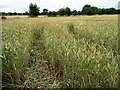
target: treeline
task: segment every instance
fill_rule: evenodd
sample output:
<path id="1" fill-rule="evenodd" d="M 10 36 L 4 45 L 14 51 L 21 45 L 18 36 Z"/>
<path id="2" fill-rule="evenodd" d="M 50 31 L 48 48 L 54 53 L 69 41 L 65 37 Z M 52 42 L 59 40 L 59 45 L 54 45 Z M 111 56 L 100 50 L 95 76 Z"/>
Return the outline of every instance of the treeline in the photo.
<path id="1" fill-rule="evenodd" d="M 28 15 L 30 14 L 26 11 L 25 13 L 21 13 L 13 12 L 6 12 L 8 13 L 4 12 L 0 12 L 0 15 L 6 16 L 19 15 Z"/>
<path id="2" fill-rule="evenodd" d="M 3 12 L 0 14 L 5 15 L 30 15 L 30 16 L 35 14 L 35 16 L 41 15 L 54 16 L 58 16 L 56 15 L 62 16 L 66 16 L 75 15 L 73 16 L 78 15 L 91 15 L 100 14 L 98 15 L 107 14 L 120 14 L 120 9 L 110 8 L 100 8 L 89 5 L 85 5 L 82 10 L 82 11 L 73 10 L 73 12 L 69 7 L 63 8 L 61 8 L 57 11 L 50 11 L 47 9 L 43 9 L 43 10 L 40 14 L 39 10 L 40 11 L 36 4 L 34 5 L 31 3 L 29 6 L 29 11 L 27 11 L 24 13 L 20 13 L 12 12 L 14 13 L 10 12 L 7 13 Z"/>
<path id="3" fill-rule="evenodd" d="M 110 8 L 105 8 L 107 9 L 103 8 L 93 7 L 90 5 L 85 5 L 82 10 L 82 11 L 73 10 L 73 11 L 68 7 L 59 9 L 58 11 L 48 11 L 48 9 L 43 9 L 43 13 L 42 11 L 41 15 L 55 16 L 58 15 L 63 16 L 67 16 L 74 15 L 72 16 L 79 15 L 91 15 L 100 14 L 98 15 L 107 14 L 120 14 L 120 9 Z"/>

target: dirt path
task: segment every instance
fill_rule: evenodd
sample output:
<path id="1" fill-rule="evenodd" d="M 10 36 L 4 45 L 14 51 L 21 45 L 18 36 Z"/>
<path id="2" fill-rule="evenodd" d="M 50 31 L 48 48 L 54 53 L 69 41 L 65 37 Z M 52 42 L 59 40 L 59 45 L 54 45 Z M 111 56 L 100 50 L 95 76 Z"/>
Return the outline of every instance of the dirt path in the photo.
<path id="1" fill-rule="evenodd" d="M 28 87 L 45 88 L 49 88 L 51 83 L 52 85 L 53 83 L 53 78 L 51 74 L 48 66 L 48 62 L 49 56 L 45 47 L 43 40 L 42 41 L 43 30 L 40 30 L 41 33 L 39 33 L 39 29 L 38 31 L 34 32 L 33 36 L 32 45 L 31 43 L 30 58 L 29 67 L 26 74 L 26 78 L 27 80 L 25 81 L 25 85 Z"/>

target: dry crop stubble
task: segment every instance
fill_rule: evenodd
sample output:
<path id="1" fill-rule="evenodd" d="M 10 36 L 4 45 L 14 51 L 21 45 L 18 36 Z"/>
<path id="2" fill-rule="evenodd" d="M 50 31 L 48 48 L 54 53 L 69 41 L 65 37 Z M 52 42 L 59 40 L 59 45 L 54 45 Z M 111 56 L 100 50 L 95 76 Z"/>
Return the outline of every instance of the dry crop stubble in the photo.
<path id="1" fill-rule="evenodd" d="M 64 87 L 62 88 L 69 87 L 75 87 L 73 88 L 80 87 L 84 88 L 87 87 L 117 87 L 118 81 L 118 75 L 117 46 L 117 38 L 118 28 L 117 23 L 118 23 L 117 19 L 117 15 L 104 15 L 100 16 L 96 15 L 97 16 L 87 16 L 65 17 L 47 17 L 29 18 L 25 17 L 15 18 L 8 18 L 3 21 L 3 30 L 2 37 L 4 42 L 3 45 L 3 57 L 4 55 L 3 64 L 3 75 L 4 73 L 3 82 L 6 84 L 13 84 L 10 86 L 25 86 L 30 87 L 31 84 L 34 87 L 53 87 L 51 88 L 58 87 L 56 88 Z M 41 72 L 49 73 L 44 82 L 40 78 L 42 74 L 38 73 L 39 68 Z M 49 70 L 44 69 L 49 66 Z M 40 64 L 41 61 L 45 63 Z M 24 80 L 21 80 L 21 76 L 22 78 Z M 51 78 L 51 81 L 48 80 Z M 31 53 L 32 50 L 32 55 Z"/>

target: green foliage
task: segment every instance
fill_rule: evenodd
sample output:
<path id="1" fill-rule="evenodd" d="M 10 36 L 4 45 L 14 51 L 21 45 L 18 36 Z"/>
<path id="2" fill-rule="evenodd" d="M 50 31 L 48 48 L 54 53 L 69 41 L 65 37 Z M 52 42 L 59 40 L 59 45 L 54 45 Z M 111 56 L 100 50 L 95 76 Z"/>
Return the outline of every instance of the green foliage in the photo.
<path id="1" fill-rule="evenodd" d="M 29 8 L 29 16 L 32 17 L 37 17 L 39 14 L 39 7 L 36 6 L 38 5 L 30 3 Z"/>
<path id="2" fill-rule="evenodd" d="M 43 9 L 43 12 L 48 12 L 48 9 Z"/>
<path id="3" fill-rule="evenodd" d="M 94 6 L 88 5 L 87 4 L 83 7 L 82 11 L 78 11 L 78 15 L 84 14 L 85 15 L 89 15 L 100 14 L 98 15 L 105 14 L 120 14 L 120 10 L 119 9 L 111 8 L 99 8 Z M 2 15 L 28 15 L 28 13 L 31 17 L 35 17 L 39 15 L 39 9 L 36 4 L 34 5 L 31 3 L 29 6 L 29 13 L 27 12 L 23 13 L 9 12 L 8 13 L 2 12 Z M 58 11 L 54 11 L 55 12 L 58 12 L 57 15 L 64 16 L 64 15 L 68 16 L 73 15 L 70 8 L 68 7 L 64 8 L 60 8 Z M 40 15 L 47 15 L 48 13 L 48 9 L 43 9 L 43 12 L 40 13 Z M 53 12 L 53 11 L 49 11 L 51 12 L 49 13 Z"/>
<path id="4" fill-rule="evenodd" d="M 82 13 L 88 15 L 93 15 L 94 14 L 93 10 L 90 5 L 85 5 L 82 10 Z"/>
<path id="5" fill-rule="evenodd" d="M 49 14 L 48 13 L 48 9 L 43 9 L 43 10 L 42 14 L 45 15 Z"/>
<path id="6" fill-rule="evenodd" d="M 118 13 L 115 8 L 113 8 L 103 9 L 105 8 L 101 9 L 96 7 L 92 7 L 89 5 L 85 5 L 82 10 L 82 13 L 86 15 L 89 15 L 100 14 L 98 15 L 103 14 L 117 14 Z"/>
<path id="7" fill-rule="evenodd" d="M 93 12 L 93 14 L 98 14 L 98 8 L 96 7 L 91 7 L 91 8 Z"/>
<path id="8" fill-rule="evenodd" d="M 58 13 L 60 16 L 64 16 L 65 14 L 65 10 L 66 9 L 63 8 L 59 9 Z"/>
<path id="9" fill-rule="evenodd" d="M 47 15 L 50 17 L 56 17 L 57 16 L 57 12 L 53 11 L 49 11 Z"/>
<path id="10" fill-rule="evenodd" d="M 25 15 L 29 15 L 29 12 L 27 11 L 23 14 Z"/>
<path id="11" fill-rule="evenodd" d="M 64 16 L 65 15 L 70 16 L 71 15 L 71 11 L 70 8 L 66 7 L 67 8 L 63 8 L 59 9 L 58 13 L 60 16 Z"/>
<path id="12" fill-rule="evenodd" d="M 78 13 L 75 9 L 73 12 L 72 10 L 72 15 L 76 16 L 77 14 L 78 16 Z M 79 14 L 80 14 L 80 13 L 79 12 Z"/>
<path id="13" fill-rule="evenodd" d="M 82 15 L 82 12 L 80 11 L 78 11 L 78 15 Z"/>
<path id="14" fill-rule="evenodd" d="M 115 14 L 116 12 L 115 8 L 110 8 L 106 9 L 106 12 L 104 13 L 109 14 Z"/>
<path id="15" fill-rule="evenodd" d="M 71 15 L 71 11 L 70 8 L 66 7 L 65 10 L 65 14 L 69 16 Z"/>

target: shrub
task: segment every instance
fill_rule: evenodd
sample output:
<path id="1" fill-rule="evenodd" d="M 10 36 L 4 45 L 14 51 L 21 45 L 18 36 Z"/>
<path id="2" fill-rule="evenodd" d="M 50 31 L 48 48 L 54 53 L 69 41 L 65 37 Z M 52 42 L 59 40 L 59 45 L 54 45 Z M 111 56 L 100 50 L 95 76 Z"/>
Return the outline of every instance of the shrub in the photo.
<path id="1" fill-rule="evenodd" d="M 7 19 L 7 17 L 3 16 L 2 15 L 1 19 Z"/>

